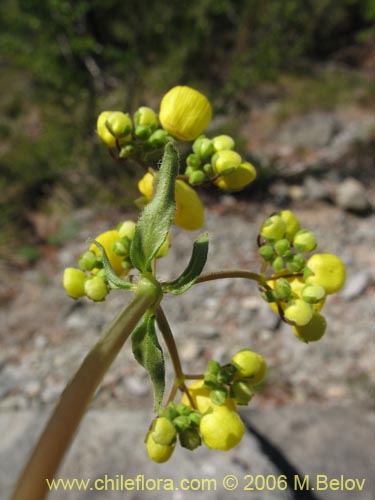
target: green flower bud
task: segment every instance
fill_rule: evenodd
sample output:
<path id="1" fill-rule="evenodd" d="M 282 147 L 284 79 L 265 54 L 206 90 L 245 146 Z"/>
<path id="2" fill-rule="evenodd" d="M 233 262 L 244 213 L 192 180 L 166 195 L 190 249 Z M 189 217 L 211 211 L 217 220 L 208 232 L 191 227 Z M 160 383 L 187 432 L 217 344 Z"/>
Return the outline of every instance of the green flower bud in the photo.
<path id="1" fill-rule="evenodd" d="M 95 276 L 100 278 L 104 280 L 105 282 L 107 278 L 106 272 L 104 268 L 102 268 L 100 269 L 96 272 Z"/>
<path id="2" fill-rule="evenodd" d="M 192 167 L 188 166 L 187 166 L 185 170 L 185 175 L 188 177 L 193 174 L 194 170 L 195 171 Z"/>
<path id="3" fill-rule="evenodd" d="M 90 251 L 86 251 L 80 256 L 79 261 L 79 265 L 82 269 L 86 271 L 90 271 L 94 268 L 96 267 L 97 261 L 97 257 L 95 253 Z"/>
<path id="4" fill-rule="evenodd" d="M 172 421 L 178 416 L 177 408 L 176 407 L 175 403 L 171 402 L 167 407 L 163 409 L 159 409 L 159 416 L 163 416 Z"/>
<path id="5" fill-rule="evenodd" d="M 86 274 L 82 271 L 73 267 L 69 267 L 64 270 L 63 279 L 63 286 L 68 296 L 72 298 L 76 299 L 85 295 L 85 291 L 84 286 L 86 279 Z"/>
<path id="6" fill-rule="evenodd" d="M 283 219 L 278 215 L 276 214 L 266 219 L 261 228 L 260 235 L 265 239 L 271 241 L 275 241 L 283 239 L 285 234 L 286 229 L 286 225 Z"/>
<path id="7" fill-rule="evenodd" d="M 133 240 L 135 231 L 135 226 L 136 226 L 135 222 L 128 220 L 129 221 L 125 221 L 118 226 L 117 230 L 119 234 L 120 238 L 126 237 L 127 238 L 131 241 Z"/>
<path id="8" fill-rule="evenodd" d="M 326 294 L 325 288 L 323 286 L 317 285 L 307 284 L 302 290 L 301 295 L 304 301 L 310 304 L 315 304 L 320 302 L 325 298 Z"/>
<path id="9" fill-rule="evenodd" d="M 181 416 L 177 416 L 173 421 L 174 426 L 179 430 L 184 430 L 190 427 L 191 423 L 189 416 L 185 415 L 179 415 Z"/>
<path id="10" fill-rule="evenodd" d="M 132 156 L 136 150 L 135 145 L 132 143 L 126 143 L 126 145 L 125 146 L 121 148 L 119 155 L 120 158 L 126 158 Z"/>
<path id="11" fill-rule="evenodd" d="M 207 138 L 202 138 L 199 143 L 199 151 L 198 153 L 200 157 L 204 159 L 209 157 L 213 155 L 215 151 L 211 140 Z"/>
<path id="12" fill-rule="evenodd" d="M 110 133 L 116 138 L 120 139 L 128 136 L 131 132 L 133 128 L 133 124 L 131 119 L 129 115 L 121 112 L 112 112 L 108 117 L 106 121 L 106 126 Z"/>
<path id="13" fill-rule="evenodd" d="M 204 164 L 203 169 L 203 170 L 209 177 L 213 177 L 215 174 L 214 169 L 211 164 L 207 163 L 208 164 Z"/>
<path id="14" fill-rule="evenodd" d="M 317 242 L 314 233 L 305 229 L 302 229 L 297 232 L 294 237 L 293 241 L 293 245 L 301 252 L 305 252 L 307 253 L 313 251 L 317 246 Z"/>
<path id="15" fill-rule="evenodd" d="M 149 127 L 142 125 L 138 125 L 135 129 L 135 136 L 140 139 L 145 140 L 146 140 L 150 137 L 152 133 L 152 129 Z"/>
<path id="16" fill-rule="evenodd" d="M 225 389 L 216 389 L 211 391 L 210 396 L 211 401 L 216 405 L 223 405 L 226 403 L 227 399 L 227 393 Z"/>
<path id="17" fill-rule="evenodd" d="M 308 324 L 312 318 L 313 314 L 313 310 L 311 306 L 303 300 L 297 299 L 288 304 L 288 305 L 284 311 L 285 318 L 292 322 L 297 326 L 304 326 Z"/>
<path id="18" fill-rule="evenodd" d="M 162 129 L 157 129 L 148 139 L 147 141 L 151 146 L 156 148 L 165 145 L 168 140 L 169 135 L 167 131 Z"/>
<path id="19" fill-rule="evenodd" d="M 237 404 L 246 406 L 252 398 L 254 393 L 248 383 L 242 380 L 239 380 L 234 383 L 231 388 L 231 397 L 235 400 Z"/>
<path id="20" fill-rule="evenodd" d="M 306 343 L 320 340 L 323 336 L 325 334 L 327 323 L 324 317 L 317 313 L 315 313 L 309 323 L 303 326 L 294 326 L 293 329 L 295 336 L 300 340 Z"/>
<path id="21" fill-rule="evenodd" d="M 130 241 L 127 237 L 123 237 L 122 239 L 113 243 L 112 250 L 115 255 L 120 256 L 125 256 L 129 255 L 130 249 Z"/>
<path id="22" fill-rule="evenodd" d="M 95 276 L 86 280 L 84 285 L 85 293 L 87 297 L 96 302 L 100 302 L 104 300 L 108 293 L 108 289 L 106 283 L 101 277 Z"/>
<path id="23" fill-rule="evenodd" d="M 187 165 L 193 170 L 199 169 L 201 165 L 201 161 L 200 157 L 196 154 L 193 153 L 189 155 L 186 160 Z"/>
<path id="24" fill-rule="evenodd" d="M 199 170 L 197 170 L 193 172 L 192 173 L 189 177 L 189 182 L 190 184 L 195 186 L 196 185 L 202 184 L 203 181 L 204 183 L 205 178 L 205 174 L 201 171 Z"/>
<path id="25" fill-rule="evenodd" d="M 174 443 L 176 438 L 176 431 L 175 427 L 171 421 L 165 417 L 158 417 L 153 421 L 150 432 L 153 439 L 157 444 L 164 445 L 170 445 Z"/>
<path id="26" fill-rule="evenodd" d="M 273 260 L 271 265 L 275 272 L 280 272 L 284 267 L 284 262 L 282 257 L 278 256 Z"/>
<path id="27" fill-rule="evenodd" d="M 275 254 L 274 250 L 271 246 L 267 245 L 262 245 L 258 250 L 258 252 L 265 261 L 268 262 L 273 260 L 275 256 Z"/>
<path id="28" fill-rule="evenodd" d="M 142 106 L 135 112 L 134 117 L 134 122 L 136 127 L 141 126 L 147 127 L 153 131 L 157 128 L 158 124 L 158 120 L 157 115 L 152 109 L 148 107 Z"/>
<path id="29" fill-rule="evenodd" d="M 279 278 L 276 282 L 275 290 L 276 294 L 279 299 L 284 300 L 291 298 L 292 290 L 290 285 L 287 279 L 283 278 Z"/>
<path id="30" fill-rule="evenodd" d="M 200 423 L 202 417 L 202 413 L 198 412 L 191 412 L 189 416 L 189 418 L 192 424 L 198 426 Z"/>
<path id="31" fill-rule="evenodd" d="M 227 150 L 217 152 L 212 158 L 212 164 L 216 172 L 217 173 L 223 175 L 229 174 L 234 171 L 240 166 L 242 160 L 240 155 L 232 150 Z"/>
<path id="32" fill-rule="evenodd" d="M 301 254 L 295 254 L 291 256 L 286 258 L 286 265 L 289 270 L 293 272 L 299 272 L 303 270 L 306 264 L 306 262 L 304 258 Z"/>
<path id="33" fill-rule="evenodd" d="M 230 136 L 226 135 L 219 135 L 221 136 L 217 136 L 212 140 L 213 146 L 216 152 L 217 152 L 225 150 L 231 150 L 234 148 L 235 144 L 234 140 Z"/>
<path id="34" fill-rule="evenodd" d="M 236 370 L 231 363 L 220 368 L 219 372 L 217 376 L 217 380 L 219 384 L 227 384 L 231 383 L 236 373 Z"/>
<path id="35" fill-rule="evenodd" d="M 293 241 L 294 236 L 300 228 L 300 224 L 297 218 L 292 211 L 288 210 L 284 210 L 280 212 L 279 213 L 279 214 L 283 220 L 285 222 L 286 226 L 285 236 L 290 242 Z"/>
<path id="36" fill-rule="evenodd" d="M 121 263 L 122 268 L 124 269 L 123 274 L 126 275 L 127 275 L 132 268 L 133 268 L 133 266 L 129 258 L 125 258 Z"/>
<path id="37" fill-rule="evenodd" d="M 220 369 L 220 365 L 217 361 L 211 360 L 209 360 L 207 365 L 208 371 L 209 372 L 213 374 L 218 374 L 218 373 Z"/>
<path id="38" fill-rule="evenodd" d="M 284 238 L 275 242 L 275 250 L 278 255 L 282 257 L 284 257 L 288 256 L 291 252 L 290 244 L 288 240 L 289 239 Z"/>
<path id="39" fill-rule="evenodd" d="M 179 403 L 175 406 L 178 415 L 187 416 L 189 416 L 191 411 L 191 410 L 188 406 L 183 403 Z"/>
<path id="40" fill-rule="evenodd" d="M 201 442 L 201 438 L 199 432 L 195 429 L 188 429 L 184 430 L 179 433 L 179 438 L 181 446 L 187 449 L 192 450 L 196 449 L 198 447 L 202 444 Z"/>

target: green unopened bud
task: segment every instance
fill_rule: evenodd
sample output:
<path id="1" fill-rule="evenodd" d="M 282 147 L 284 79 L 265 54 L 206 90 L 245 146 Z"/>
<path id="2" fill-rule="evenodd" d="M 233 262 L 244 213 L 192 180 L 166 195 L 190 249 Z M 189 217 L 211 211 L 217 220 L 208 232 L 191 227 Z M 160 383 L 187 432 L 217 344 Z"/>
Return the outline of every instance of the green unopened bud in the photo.
<path id="1" fill-rule="evenodd" d="M 121 263 L 122 268 L 124 269 L 123 274 L 126 275 L 127 275 L 132 268 L 133 268 L 133 266 L 129 258 L 125 258 Z"/>
<path id="2" fill-rule="evenodd" d="M 201 165 L 201 161 L 200 157 L 196 154 L 192 153 L 187 157 L 186 162 L 189 168 L 190 166 L 192 170 L 194 170 L 199 169 Z"/>
<path id="3" fill-rule="evenodd" d="M 295 254 L 286 258 L 286 265 L 289 270 L 293 272 L 300 272 L 304 269 L 306 262 L 304 258 L 301 254 Z"/>
<path id="4" fill-rule="evenodd" d="M 198 153 L 200 157 L 204 159 L 209 157 L 213 155 L 215 151 L 211 140 L 207 138 L 202 138 L 199 143 L 199 151 Z"/>
<path id="5" fill-rule="evenodd" d="M 189 416 L 185 415 L 178 415 L 173 421 L 174 426 L 179 430 L 184 430 L 190 427 L 191 423 Z"/>
<path id="6" fill-rule="evenodd" d="M 220 405 L 220 406 L 225 404 L 227 400 L 227 393 L 225 389 L 216 389 L 211 391 L 210 396 L 211 401 L 216 405 Z"/>
<path id="7" fill-rule="evenodd" d="M 176 407 L 175 403 L 172 402 L 165 408 L 159 410 L 159 416 L 163 416 L 172 421 L 172 420 L 178 416 L 177 408 Z"/>
<path id="8" fill-rule="evenodd" d="M 294 247 L 296 247 L 299 251 L 307 253 L 313 251 L 317 247 L 317 243 L 316 238 L 314 233 L 305 229 L 303 229 L 298 231 L 294 237 L 293 242 Z"/>
<path id="9" fill-rule="evenodd" d="M 268 262 L 273 260 L 275 256 L 275 254 L 274 250 L 271 246 L 267 245 L 262 245 L 258 250 L 258 252 L 265 261 Z"/>
<path id="10" fill-rule="evenodd" d="M 133 124 L 131 119 L 129 115 L 121 112 L 112 112 L 108 117 L 106 121 L 106 126 L 110 133 L 116 138 L 120 139 L 126 136 L 131 132 L 133 128 Z"/>
<path id="11" fill-rule="evenodd" d="M 63 279 L 63 286 L 68 296 L 72 298 L 76 299 L 85 295 L 84 285 L 87 277 L 85 273 L 79 269 L 73 268 L 74 267 L 69 267 L 64 270 Z"/>
<path id="12" fill-rule="evenodd" d="M 165 145 L 168 140 L 169 135 L 167 131 L 162 129 L 158 129 L 149 137 L 147 142 L 152 146 L 155 147 L 161 147 L 161 146 Z"/>
<path id="13" fill-rule="evenodd" d="M 185 448 L 190 450 L 194 450 L 195 449 L 201 445 L 201 438 L 199 432 L 195 429 L 187 429 L 185 430 L 180 432 L 179 434 L 179 438 L 181 446 Z"/>
<path id="14" fill-rule="evenodd" d="M 213 177 L 215 174 L 213 166 L 209 163 L 208 163 L 203 166 L 203 170 L 209 177 Z"/>
<path id="15" fill-rule="evenodd" d="M 104 300 L 108 293 L 108 289 L 106 283 L 102 278 L 98 276 L 94 276 L 94 277 L 87 279 L 84 286 L 87 297 L 96 302 L 100 302 Z"/>
<path id="16" fill-rule="evenodd" d="M 195 154 L 199 156 L 200 154 L 200 148 L 202 141 L 206 139 L 206 136 L 204 135 L 200 135 L 193 143 L 192 148 Z"/>
<path id="17" fill-rule="evenodd" d="M 284 257 L 288 256 L 291 252 L 290 244 L 288 240 L 289 239 L 284 238 L 275 242 L 275 250 L 278 255 L 282 257 Z"/>
<path id="18" fill-rule="evenodd" d="M 104 282 L 107 278 L 106 272 L 104 268 L 99 269 L 96 273 L 95 276 L 100 278 L 104 280 Z"/>
<path id="19" fill-rule="evenodd" d="M 144 125 L 139 125 L 135 128 L 135 132 L 134 132 L 136 137 L 143 140 L 147 140 L 151 135 L 153 131 L 152 130 L 151 128 Z"/>
<path id="20" fill-rule="evenodd" d="M 223 150 L 215 154 L 212 158 L 212 164 L 217 174 L 225 175 L 230 173 L 236 170 L 240 165 L 242 160 L 239 154 L 231 150 Z"/>
<path id="21" fill-rule="evenodd" d="M 279 278 L 276 283 L 275 290 L 277 297 L 282 300 L 286 300 L 290 298 L 291 298 L 292 290 L 290 285 L 286 278 Z"/>
<path id="22" fill-rule="evenodd" d="M 311 306 L 303 300 L 299 299 L 296 299 L 289 304 L 286 308 L 284 312 L 285 318 L 292 322 L 298 326 L 303 326 L 308 324 L 312 318 L 313 314 L 313 310 Z"/>
<path id="23" fill-rule="evenodd" d="M 302 290 L 301 295 L 304 301 L 310 304 L 315 304 L 320 302 L 325 298 L 326 294 L 325 288 L 323 286 L 317 285 L 307 284 Z"/>
<path id="24" fill-rule="evenodd" d="M 292 211 L 288 210 L 284 210 L 280 212 L 279 213 L 279 214 L 283 220 L 285 222 L 286 226 L 285 236 L 290 242 L 293 241 L 294 236 L 300 228 L 300 224 L 297 218 Z"/>
<path id="25" fill-rule="evenodd" d="M 226 135 L 221 135 L 216 137 L 212 140 L 213 146 L 216 152 L 218 152 L 224 150 L 231 150 L 234 148 L 235 144 L 234 140 L 230 136 Z"/>
<path id="26" fill-rule="evenodd" d="M 247 405 L 253 396 L 253 392 L 250 386 L 244 381 L 239 380 L 241 381 L 237 381 L 232 385 L 231 390 L 231 395 L 238 405 L 243 405 L 243 406 Z"/>
<path id="27" fill-rule="evenodd" d="M 204 385 L 208 387 L 217 387 L 218 383 L 217 378 L 217 374 L 214 374 L 209 372 L 205 372 L 204 377 Z"/>
<path id="28" fill-rule="evenodd" d="M 208 370 L 207 371 L 213 374 L 218 374 L 218 373 L 220 369 L 220 365 L 217 361 L 213 360 L 209 360 L 207 366 Z"/>
<path id="29" fill-rule="evenodd" d="M 135 112 L 134 117 L 134 122 L 136 127 L 141 126 L 145 126 L 153 131 L 157 128 L 158 124 L 158 120 L 157 115 L 152 109 L 148 107 L 142 106 Z"/>
<path id="30" fill-rule="evenodd" d="M 179 416 L 180 415 L 186 416 L 190 415 L 191 410 L 192 409 L 183 403 L 178 403 L 176 406 L 176 410 Z"/>
<path id="31" fill-rule="evenodd" d="M 86 251 L 80 256 L 79 261 L 79 265 L 82 269 L 86 271 L 90 271 L 95 267 L 96 267 L 97 260 L 97 256 L 91 251 Z"/>
<path id="32" fill-rule="evenodd" d="M 307 325 L 301 326 L 297 326 L 293 327 L 294 335 L 300 340 L 306 343 L 320 340 L 323 336 L 325 334 L 327 323 L 324 317 L 318 313 L 314 313 L 313 317 Z"/>
<path id="33" fill-rule="evenodd" d="M 127 238 L 131 241 L 133 240 L 135 231 L 135 226 L 136 226 L 135 222 L 128 220 L 129 221 L 125 221 L 118 226 L 117 230 L 119 234 L 120 238 L 126 237 Z"/>
<path id="34" fill-rule="evenodd" d="M 266 219 L 261 228 L 260 235 L 265 239 L 271 241 L 277 241 L 283 239 L 285 234 L 286 229 L 286 225 L 283 219 L 278 215 L 276 214 Z"/>
<path id="35" fill-rule="evenodd" d="M 125 146 L 121 148 L 119 155 L 120 158 L 125 158 L 130 157 L 133 155 L 136 150 L 135 145 L 132 143 L 126 143 L 126 145 Z"/>
<path id="36" fill-rule="evenodd" d="M 130 241 L 127 237 L 123 237 L 122 239 L 117 241 L 113 244 L 112 249 L 113 253 L 118 256 L 125 256 L 129 255 L 130 247 Z"/>
<path id="37" fill-rule="evenodd" d="M 165 417 L 158 417 L 153 421 L 151 429 L 151 435 L 155 443 L 162 445 L 170 445 L 174 443 L 176 436 L 176 431 L 175 427 L 171 421 Z"/>
<path id="38" fill-rule="evenodd" d="M 192 185 L 197 185 L 202 184 L 203 181 L 204 183 L 205 178 L 205 174 L 201 170 L 197 170 L 193 172 L 192 172 L 190 176 L 189 177 L 189 183 Z"/>
<path id="39" fill-rule="evenodd" d="M 284 262 L 282 257 L 278 256 L 273 260 L 271 265 L 275 272 L 280 272 L 284 267 Z"/>
<path id="40" fill-rule="evenodd" d="M 191 412 L 189 416 L 189 418 L 192 424 L 198 426 L 200 423 L 202 417 L 202 413 L 198 412 Z"/>
<path id="41" fill-rule="evenodd" d="M 217 378 L 219 384 L 228 384 L 232 382 L 236 373 L 236 370 L 231 363 L 220 368 Z"/>

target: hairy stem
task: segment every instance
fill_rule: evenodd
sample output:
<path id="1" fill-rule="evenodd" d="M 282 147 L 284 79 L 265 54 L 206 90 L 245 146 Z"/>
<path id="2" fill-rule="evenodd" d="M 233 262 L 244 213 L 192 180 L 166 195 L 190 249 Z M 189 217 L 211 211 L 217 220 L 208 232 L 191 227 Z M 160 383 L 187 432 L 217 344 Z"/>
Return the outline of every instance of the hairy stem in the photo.
<path id="1" fill-rule="evenodd" d="M 45 498 L 48 492 L 47 478 L 49 482 L 54 476 L 69 446 L 81 420 L 94 394 L 106 372 L 143 315 L 160 297 L 161 291 L 155 284 L 142 279 L 133 298 L 104 332 L 102 336 L 88 354 L 72 379 L 65 389 L 38 442 L 24 470 L 19 478 L 14 492 L 10 500 L 41 500 Z"/>
<path id="2" fill-rule="evenodd" d="M 195 284 L 200 283 L 216 280 L 230 278 L 242 278 L 252 280 L 257 282 L 261 286 L 267 289 L 271 290 L 271 287 L 269 286 L 265 277 L 259 274 L 245 270 L 230 269 L 228 270 L 212 272 L 206 274 L 202 274 L 195 282 Z"/>

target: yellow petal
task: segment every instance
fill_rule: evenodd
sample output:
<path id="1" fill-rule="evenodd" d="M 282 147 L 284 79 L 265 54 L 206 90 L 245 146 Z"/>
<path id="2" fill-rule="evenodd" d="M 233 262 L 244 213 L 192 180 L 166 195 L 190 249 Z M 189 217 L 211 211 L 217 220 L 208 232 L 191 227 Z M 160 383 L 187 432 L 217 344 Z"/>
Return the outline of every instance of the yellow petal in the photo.
<path id="1" fill-rule="evenodd" d="M 247 185 L 255 180 L 256 176 L 256 171 L 253 165 L 247 162 L 243 162 L 236 170 L 224 176 L 220 176 L 215 182 L 215 186 L 216 185 L 223 190 L 228 191 L 235 191 L 243 189 Z"/>

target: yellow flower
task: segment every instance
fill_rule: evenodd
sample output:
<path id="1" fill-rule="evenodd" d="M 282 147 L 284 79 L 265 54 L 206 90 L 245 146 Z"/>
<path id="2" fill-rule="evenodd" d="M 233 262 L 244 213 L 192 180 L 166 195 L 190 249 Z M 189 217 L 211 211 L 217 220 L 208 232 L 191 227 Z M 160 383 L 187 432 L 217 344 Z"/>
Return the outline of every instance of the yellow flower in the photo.
<path id="1" fill-rule="evenodd" d="M 162 445 L 155 442 L 152 436 L 151 430 L 147 435 L 145 440 L 146 444 L 146 448 L 150 459 L 157 463 L 164 463 L 169 459 L 172 454 L 174 450 L 174 446 L 170 445 Z"/>
<path id="2" fill-rule="evenodd" d="M 175 188 L 176 212 L 174 222 L 177 225 L 188 230 L 196 230 L 203 226 L 204 220 L 204 207 L 197 193 L 187 184 L 181 180 L 176 180 Z M 149 202 L 152 198 L 154 185 L 154 174 L 148 173 L 138 182 L 138 187 L 141 193 L 146 197 Z"/>
<path id="3" fill-rule="evenodd" d="M 72 298 L 76 299 L 85 295 L 85 291 L 84 286 L 86 278 L 86 274 L 82 271 L 75 268 L 69 267 L 64 270 L 63 279 L 63 286 L 68 296 Z"/>
<path id="4" fill-rule="evenodd" d="M 249 379 L 249 385 L 257 385 L 263 381 L 265 377 L 267 369 L 266 363 L 263 356 L 248 349 L 242 349 L 234 355 L 231 362 L 237 369 L 236 378 L 245 378 Z"/>
<path id="5" fill-rule="evenodd" d="M 345 283 L 346 271 L 344 264 L 336 255 L 330 254 L 314 254 L 308 261 L 306 265 L 313 274 L 307 277 L 305 281 L 309 284 L 315 284 L 323 286 L 327 294 L 332 294 L 338 292 Z"/>
<path id="6" fill-rule="evenodd" d="M 290 242 L 294 240 L 293 239 L 295 235 L 300 228 L 300 224 L 297 218 L 292 211 L 288 210 L 284 210 L 278 213 L 286 224 L 286 229 L 285 236 Z"/>
<path id="7" fill-rule="evenodd" d="M 211 121 L 212 113 L 211 105 L 205 96 L 198 91 L 188 86 L 176 86 L 164 95 L 160 107 L 159 120 L 163 128 L 173 136 L 184 141 L 191 141 L 198 137 Z"/>
<path id="8" fill-rule="evenodd" d="M 300 340 L 307 343 L 314 341 L 318 341 L 324 334 L 326 330 L 327 323 L 324 317 L 318 313 L 315 313 L 309 323 L 303 326 L 293 326 L 293 330 L 296 337 Z"/>
<path id="9" fill-rule="evenodd" d="M 117 255 L 113 252 L 112 248 L 114 243 L 120 240 L 120 236 L 117 230 L 110 230 L 101 234 L 95 238 L 104 248 L 110 263 L 115 272 L 119 276 L 124 273 L 124 269 L 122 266 L 123 257 Z M 95 244 L 92 244 L 89 249 L 97 255 L 101 255 L 101 251 L 97 248 Z M 99 269 L 94 269 L 92 274 L 96 274 Z"/>
<path id="10" fill-rule="evenodd" d="M 200 431 L 205 444 L 210 448 L 227 451 L 239 444 L 245 432 L 245 428 L 243 423 L 237 413 L 224 406 L 220 406 L 215 408 L 212 412 L 203 416 L 200 423 Z"/>
<path id="11" fill-rule="evenodd" d="M 223 190 L 228 191 L 235 191 L 243 189 L 247 185 L 254 181 L 256 177 L 256 171 L 253 165 L 247 162 L 242 162 L 235 170 L 230 173 L 226 175 L 221 176 L 213 183 Z"/>
<path id="12" fill-rule="evenodd" d="M 120 112 L 106 111 L 100 113 L 97 120 L 97 133 L 101 140 L 110 148 L 116 147 L 116 139 L 115 135 L 120 129 L 118 121 L 119 122 L 125 121 L 125 130 L 131 129 L 132 124 L 130 118 L 126 115 Z M 114 135 L 110 132 L 107 126 L 107 122 L 110 117 L 113 118 L 113 129 Z M 122 144 L 132 136 L 127 134 L 126 136 L 118 137 L 118 141 L 120 145 Z M 117 120 L 119 116 L 122 120 Z M 120 125 L 124 125 L 121 122 Z"/>
<path id="13" fill-rule="evenodd" d="M 215 404 L 211 401 L 210 396 L 211 389 L 205 386 L 203 380 L 199 380 L 192 383 L 188 386 L 188 390 L 192 400 L 196 407 L 196 409 L 203 413 L 210 408 L 214 409 L 220 407 L 220 406 Z M 236 405 L 232 399 L 228 398 L 225 405 L 220 405 L 233 411 L 236 411 Z M 180 402 L 190 407 L 190 403 L 189 399 L 184 392 Z"/>

